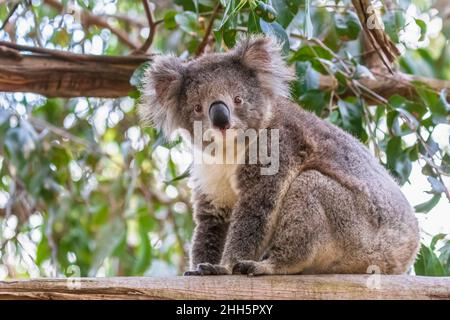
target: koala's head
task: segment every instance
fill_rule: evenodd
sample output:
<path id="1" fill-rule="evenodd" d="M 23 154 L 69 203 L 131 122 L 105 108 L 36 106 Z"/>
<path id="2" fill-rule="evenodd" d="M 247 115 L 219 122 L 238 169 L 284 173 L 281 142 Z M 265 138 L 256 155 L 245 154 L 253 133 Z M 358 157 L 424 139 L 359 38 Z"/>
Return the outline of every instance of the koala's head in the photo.
<path id="1" fill-rule="evenodd" d="M 184 129 L 193 134 L 194 121 L 201 121 L 204 130 L 210 129 L 224 131 L 230 128 L 235 129 L 260 129 L 264 127 L 271 115 L 271 102 L 276 97 L 289 95 L 288 83 L 293 77 L 293 73 L 285 64 L 281 56 L 279 43 L 268 37 L 254 37 L 241 40 L 234 49 L 226 53 L 208 54 L 188 62 L 182 62 L 179 58 L 171 56 L 158 56 L 146 72 L 143 91 L 143 99 L 139 107 L 142 118 L 149 121 L 152 125 L 161 130 L 168 136 L 176 129 Z"/>

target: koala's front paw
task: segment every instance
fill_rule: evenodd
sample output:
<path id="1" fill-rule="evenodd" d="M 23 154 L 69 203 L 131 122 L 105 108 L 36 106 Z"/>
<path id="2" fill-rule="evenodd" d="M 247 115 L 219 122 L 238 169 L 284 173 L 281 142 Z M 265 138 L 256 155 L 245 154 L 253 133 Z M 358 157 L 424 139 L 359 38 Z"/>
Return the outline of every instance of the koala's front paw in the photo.
<path id="1" fill-rule="evenodd" d="M 208 263 L 201 263 L 197 265 L 196 270 L 190 271 L 185 272 L 184 275 L 187 276 L 192 276 L 213 275 L 227 275 L 231 274 L 230 270 L 225 266 Z"/>
<path id="2" fill-rule="evenodd" d="M 240 274 L 244 275 L 245 274 L 249 276 L 254 276 L 259 275 L 270 274 L 270 273 L 267 267 L 261 262 L 254 261 L 250 260 L 245 260 L 237 262 L 234 266 L 232 270 L 232 274 Z"/>

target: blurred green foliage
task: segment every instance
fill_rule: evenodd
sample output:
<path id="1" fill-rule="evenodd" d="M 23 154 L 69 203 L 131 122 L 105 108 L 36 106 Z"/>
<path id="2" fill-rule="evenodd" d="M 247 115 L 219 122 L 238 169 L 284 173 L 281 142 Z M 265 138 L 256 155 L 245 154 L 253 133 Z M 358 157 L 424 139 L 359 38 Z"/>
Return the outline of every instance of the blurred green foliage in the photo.
<path id="1" fill-rule="evenodd" d="M 136 113 L 137 91 L 129 96 L 113 100 L 92 98 L 50 99 L 32 94 L 0 93 L 0 278 L 63 275 L 99 276 L 175 274 L 184 271 L 193 225 L 186 178 L 186 156 L 179 141 L 168 143 L 153 129 L 140 127 Z M 349 84 L 374 75 L 364 64 L 360 24 L 350 1 L 288 0 L 222 0 L 216 15 L 217 0 L 177 0 L 172 1 L 155 1 L 151 8 L 159 26 L 150 51 L 173 52 L 185 58 L 194 57 L 205 36 L 210 20 L 214 20 L 211 44 L 207 40 L 205 51 L 223 51 L 233 46 L 240 35 L 247 33 L 267 33 L 282 41 L 286 60 L 296 69 L 297 79 L 292 85 L 293 99 L 305 108 L 352 133 L 368 146 L 401 184 L 407 183 L 414 163 L 419 163 L 429 182 L 430 201 L 416 206 L 417 212 L 427 213 L 440 201 L 445 201 L 446 188 L 442 177 L 450 174 L 449 147 L 440 145 L 432 138 L 437 126 L 448 126 L 450 109 L 445 92 L 435 92 L 422 83 L 414 83 L 419 98 L 412 100 L 397 94 L 382 102 L 375 102 L 369 91 L 352 91 Z M 0 23 L 15 9 L 8 23 L 0 33 L 1 40 L 76 52 L 126 56 L 132 50 L 109 29 L 81 23 L 83 10 L 107 20 L 112 28 L 124 31 L 132 43 L 143 43 L 149 34 L 142 1 L 108 0 L 62 0 L 63 11 L 57 10 L 49 1 L 12 1 L 0 5 Z M 388 1 L 391 7 L 378 3 L 386 31 L 404 52 L 398 63 L 403 72 L 450 81 L 449 17 L 432 10 L 435 0 Z M 450 242 L 438 234 L 429 246 L 423 245 L 415 269 L 417 275 L 449 275 Z M 337 80 L 338 89 L 326 91 L 320 88 L 321 77 L 330 75 Z M 442 19 L 443 27 L 430 37 L 427 29 L 431 19 Z M 405 14 L 412 3 L 421 15 L 411 20 Z M 144 66 L 137 70 L 130 81 L 138 87 Z M 421 45 L 417 50 L 406 35 L 417 35 L 413 43 Z M 442 243 L 439 257 L 436 252 L 436 242 Z"/>

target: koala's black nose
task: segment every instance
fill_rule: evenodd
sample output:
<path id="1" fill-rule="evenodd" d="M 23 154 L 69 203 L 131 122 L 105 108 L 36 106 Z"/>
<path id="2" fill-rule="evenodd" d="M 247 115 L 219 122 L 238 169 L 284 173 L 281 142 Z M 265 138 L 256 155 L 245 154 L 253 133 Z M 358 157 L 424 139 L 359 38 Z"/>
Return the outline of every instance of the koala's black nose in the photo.
<path id="1" fill-rule="evenodd" d="M 223 130 L 224 129 L 228 129 L 230 126 L 230 111 L 226 104 L 221 101 L 216 101 L 211 104 L 209 111 L 209 116 L 214 127 L 216 127 Z"/>

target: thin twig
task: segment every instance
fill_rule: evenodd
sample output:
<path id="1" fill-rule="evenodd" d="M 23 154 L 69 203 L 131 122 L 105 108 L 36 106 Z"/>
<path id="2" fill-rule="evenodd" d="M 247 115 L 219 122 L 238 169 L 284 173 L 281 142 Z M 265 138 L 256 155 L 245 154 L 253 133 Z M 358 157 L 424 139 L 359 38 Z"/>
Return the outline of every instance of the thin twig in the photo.
<path id="1" fill-rule="evenodd" d="M 415 131 L 416 136 L 417 138 L 424 148 L 428 157 L 423 156 L 424 160 L 430 165 L 435 172 L 436 178 L 444 187 L 444 193 L 449 201 L 450 201 L 450 193 L 444 182 L 438 165 L 434 162 L 433 155 L 428 146 L 428 145 L 425 140 L 418 131 Z"/>
<path id="2" fill-rule="evenodd" d="M 18 7 L 21 3 L 19 0 L 13 7 L 10 12 L 9 12 L 7 16 L 0 27 L 0 31 L 4 29 L 8 23 L 10 18 L 11 18 L 13 14 L 14 14 Z"/>
<path id="3" fill-rule="evenodd" d="M 34 25 L 35 31 L 34 40 L 35 38 L 35 44 L 36 42 L 39 47 L 44 47 L 44 42 L 43 44 L 42 36 L 39 23 L 38 18 L 34 9 L 32 5 L 30 5 L 30 10 L 33 16 Z"/>
<path id="4" fill-rule="evenodd" d="M 182 257 L 186 257 L 188 255 L 187 254 L 184 247 L 184 242 L 180 234 L 178 226 L 177 227 L 175 216 L 171 206 L 167 207 L 168 216 L 167 214 L 168 220 L 172 225 L 174 229 L 176 240 L 182 252 Z M 182 259 L 179 267 L 180 271 L 184 270 L 185 268 L 185 261 Z"/>
<path id="5" fill-rule="evenodd" d="M 93 62 L 98 61 L 98 62 L 121 63 L 130 63 L 134 62 L 139 63 L 145 62 L 151 59 L 152 55 L 144 55 L 122 56 L 93 55 L 91 54 L 88 55 L 84 54 L 78 54 L 67 51 L 58 50 L 22 45 L 10 42 L 0 41 L 0 46 L 2 46 L 20 51 L 26 51 L 48 55 L 57 58 L 70 61 L 78 61 L 76 62 L 85 61 Z"/>
<path id="6" fill-rule="evenodd" d="M 196 52 L 196 56 L 200 56 L 204 51 L 208 43 L 209 37 L 211 33 L 213 26 L 215 20 L 221 7 L 220 0 L 215 7 L 211 15 L 210 20 L 201 43 L 200 44 Z"/>
<path id="7" fill-rule="evenodd" d="M 146 26 L 144 20 L 140 18 L 132 17 L 129 16 L 125 14 L 103 14 L 105 15 L 101 15 L 101 17 L 108 18 L 113 18 L 121 21 L 128 25 L 132 25 L 138 27 L 138 28 L 142 28 Z"/>
<path id="8" fill-rule="evenodd" d="M 377 29 L 377 26 L 371 27 L 369 30 L 368 21 L 368 11 L 371 7 L 371 3 L 370 0 L 352 0 L 353 5 L 357 13 L 363 30 L 366 35 L 372 46 L 375 50 L 381 61 L 390 73 L 395 74 L 390 65 L 390 63 L 400 54 L 394 43 L 390 40 L 386 33 L 382 30 Z M 378 16 L 373 12 L 375 18 L 378 23 L 381 23 Z"/>
<path id="9" fill-rule="evenodd" d="M 80 14 L 81 20 L 81 24 L 86 28 L 92 25 L 94 25 L 108 29 L 114 34 L 115 34 L 120 41 L 132 49 L 137 49 L 139 45 L 137 45 L 129 39 L 127 33 L 121 30 L 115 28 L 108 23 L 103 17 L 94 15 L 86 10 L 82 10 Z M 61 12 L 66 11 L 63 4 L 55 0 L 43 0 L 46 4 Z"/>
<path id="10" fill-rule="evenodd" d="M 158 23 L 162 22 L 162 20 L 154 22 L 154 18 L 148 0 L 142 0 L 142 1 L 146 15 L 148 21 L 149 29 L 149 34 L 146 40 L 142 46 L 136 51 L 137 53 L 141 52 L 146 53 L 150 47 L 153 42 L 156 31 L 156 30 Z"/>
<path id="11" fill-rule="evenodd" d="M 97 150 L 96 146 L 72 134 L 65 130 L 53 125 L 50 123 L 42 119 L 36 118 L 30 115 L 28 115 L 28 121 L 35 126 L 42 130 L 46 129 L 52 132 L 57 135 L 76 143 L 84 146 L 91 150 Z"/>
<path id="12" fill-rule="evenodd" d="M 58 247 L 53 236 L 53 228 L 55 217 L 56 214 L 52 208 L 51 207 L 48 211 L 48 217 L 47 224 L 45 230 L 45 234 L 50 248 L 51 254 L 51 259 L 50 257 L 51 264 L 53 268 L 52 273 L 52 277 L 56 277 L 58 273 L 58 259 L 57 261 L 58 253 Z"/>

